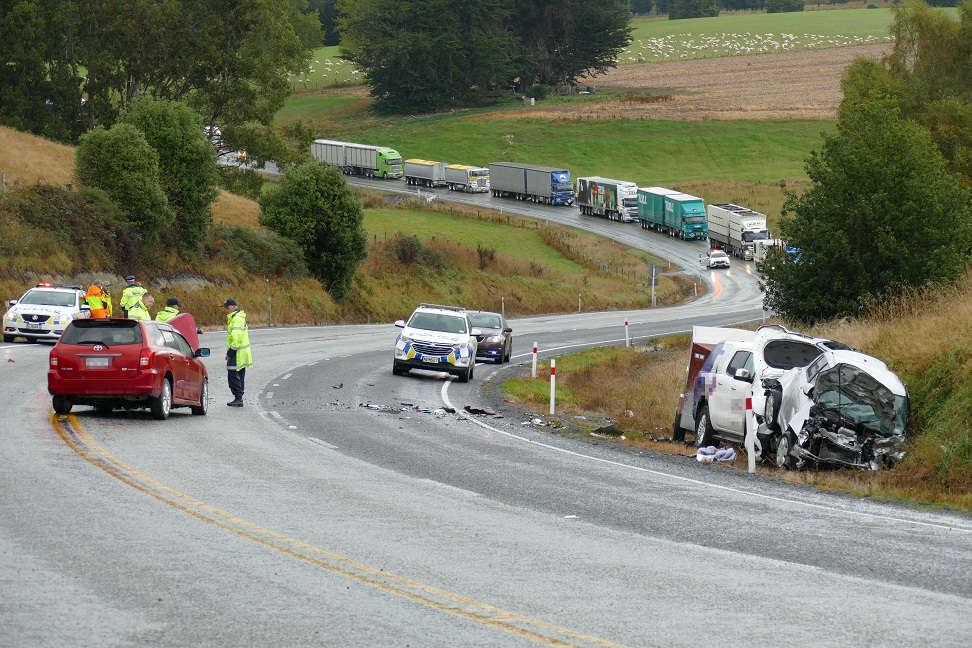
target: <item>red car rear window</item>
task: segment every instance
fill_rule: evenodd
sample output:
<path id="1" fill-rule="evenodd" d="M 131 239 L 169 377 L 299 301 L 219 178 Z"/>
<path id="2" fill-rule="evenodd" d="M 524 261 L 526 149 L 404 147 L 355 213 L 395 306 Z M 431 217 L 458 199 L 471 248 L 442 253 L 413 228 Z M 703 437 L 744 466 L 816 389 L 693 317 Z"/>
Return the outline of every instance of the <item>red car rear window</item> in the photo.
<path id="1" fill-rule="evenodd" d="M 60 338 L 60 344 L 83 345 L 99 343 L 109 347 L 120 345 L 142 345 L 143 341 L 142 331 L 137 320 L 78 319 L 73 321 Z"/>

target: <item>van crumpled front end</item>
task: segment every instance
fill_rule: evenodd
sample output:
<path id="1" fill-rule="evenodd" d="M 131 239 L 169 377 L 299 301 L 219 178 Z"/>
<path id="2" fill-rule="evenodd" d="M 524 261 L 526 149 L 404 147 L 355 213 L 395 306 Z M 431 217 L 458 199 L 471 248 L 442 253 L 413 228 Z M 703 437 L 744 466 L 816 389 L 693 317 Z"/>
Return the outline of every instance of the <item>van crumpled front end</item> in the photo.
<path id="1" fill-rule="evenodd" d="M 849 364 L 839 364 L 820 372 L 815 382 L 812 394 L 813 403 L 804 408 L 805 418 L 792 439 L 792 447 L 784 458 L 796 468 L 815 463 L 851 468 L 877 470 L 891 466 L 905 456 L 905 434 L 909 413 L 909 397 L 903 384 L 895 378 L 886 384 L 860 367 Z"/>

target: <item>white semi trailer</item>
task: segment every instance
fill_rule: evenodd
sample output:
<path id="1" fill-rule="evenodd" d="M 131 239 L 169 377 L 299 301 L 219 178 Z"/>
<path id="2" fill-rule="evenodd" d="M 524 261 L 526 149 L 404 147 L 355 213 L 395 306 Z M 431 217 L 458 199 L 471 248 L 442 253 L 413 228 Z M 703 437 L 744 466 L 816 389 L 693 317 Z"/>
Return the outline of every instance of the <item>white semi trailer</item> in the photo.
<path id="1" fill-rule="evenodd" d="M 418 159 L 410 159 L 404 161 L 404 175 L 406 184 L 430 187 L 442 186 L 446 186 L 446 171 L 447 163 Z"/>
<path id="2" fill-rule="evenodd" d="M 771 238 L 767 229 L 766 216 L 759 212 L 734 204 L 711 204 L 706 207 L 708 226 L 708 236 L 714 247 L 718 247 L 733 255 L 746 260 L 752 260 L 754 256 L 754 243 L 758 240 L 767 240 Z"/>

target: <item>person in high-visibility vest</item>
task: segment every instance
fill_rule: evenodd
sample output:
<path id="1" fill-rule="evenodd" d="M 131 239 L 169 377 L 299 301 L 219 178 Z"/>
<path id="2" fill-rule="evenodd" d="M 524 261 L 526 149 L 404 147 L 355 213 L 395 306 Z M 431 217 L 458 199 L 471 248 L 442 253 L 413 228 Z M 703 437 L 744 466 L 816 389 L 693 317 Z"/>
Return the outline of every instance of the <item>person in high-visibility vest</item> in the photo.
<path id="1" fill-rule="evenodd" d="M 89 305 L 91 318 L 106 318 L 111 317 L 111 312 L 112 308 L 110 296 L 107 291 L 108 282 L 97 280 L 89 287 L 85 297 L 85 302 Z"/>
<path id="2" fill-rule="evenodd" d="M 140 320 L 151 320 L 152 318 L 148 309 L 154 305 L 154 297 L 151 293 L 146 293 L 128 309 L 127 314 L 128 318 Z"/>
<path id="3" fill-rule="evenodd" d="M 170 320 L 180 313 L 181 304 L 178 299 L 174 297 L 167 298 L 166 306 L 157 313 L 155 317 L 156 320 L 164 322 Z"/>
<path id="4" fill-rule="evenodd" d="M 243 399 L 246 368 L 253 366 L 245 312 L 238 307 L 237 302 L 233 299 L 226 299 L 223 304 L 224 310 L 227 314 L 227 349 L 226 358 L 229 388 L 235 399 L 226 404 L 232 407 L 243 407 Z"/>
<path id="5" fill-rule="evenodd" d="M 148 291 L 137 282 L 135 275 L 130 275 L 125 278 L 127 285 L 122 291 L 119 301 L 123 316 L 127 316 L 127 311 L 141 299 Z"/>

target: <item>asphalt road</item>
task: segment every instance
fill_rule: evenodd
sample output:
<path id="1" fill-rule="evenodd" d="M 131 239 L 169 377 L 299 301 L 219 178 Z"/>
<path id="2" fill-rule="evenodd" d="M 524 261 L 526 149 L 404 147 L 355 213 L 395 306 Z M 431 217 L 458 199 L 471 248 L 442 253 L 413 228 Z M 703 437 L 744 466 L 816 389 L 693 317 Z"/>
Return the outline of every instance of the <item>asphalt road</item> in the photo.
<path id="1" fill-rule="evenodd" d="M 481 390 L 516 368 L 481 364 L 472 383 L 463 385 L 431 371 L 391 376 L 391 349 L 398 329 L 384 325 L 258 329 L 251 332 L 255 358 L 243 409 L 227 408 L 221 332 L 206 333 L 215 402 L 205 418 L 177 409 L 167 422 L 153 421 L 147 412 L 99 414 L 86 407 L 65 418 L 52 415 L 45 380 L 48 346 L 22 344 L 0 345 L 0 432 L 4 460 L 0 487 L 0 645 L 19 646 L 536 646 L 967 646 L 972 635 L 972 518 L 783 485 L 767 475 L 747 475 L 690 459 L 563 439 L 506 411 L 506 417 L 466 414 L 464 407 L 491 408 Z M 702 273 L 713 289 L 693 305 L 626 313 L 591 313 L 514 320 L 514 364 L 528 361 L 533 340 L 545 354 L 624 340 L 624 319 L 635 338 L 760 317 L 754 278 L 738 267 L 727 274 Z M 644 246 L 652 236 L 675 256 L 698 263 L 693 246 L 644 233 L 634 226 L 594 222 Z M 550 217 L 581 219 L 573 209 Z"/>

